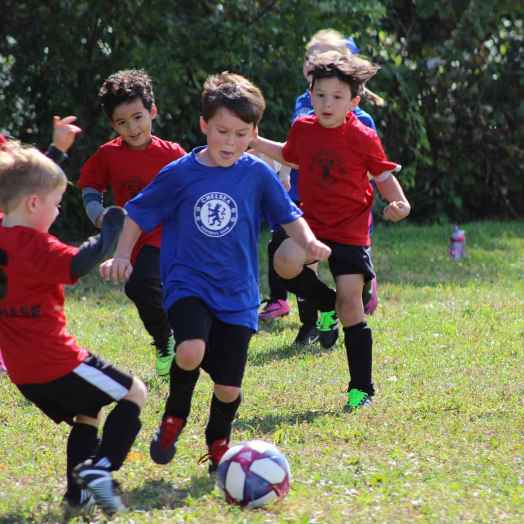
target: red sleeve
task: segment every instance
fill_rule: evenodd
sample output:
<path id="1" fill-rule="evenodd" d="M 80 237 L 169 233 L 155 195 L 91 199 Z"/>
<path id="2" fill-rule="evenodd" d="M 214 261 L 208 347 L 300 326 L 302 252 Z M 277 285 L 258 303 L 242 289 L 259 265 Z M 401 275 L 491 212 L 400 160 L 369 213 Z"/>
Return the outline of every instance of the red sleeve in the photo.
<path id="1" fill-rule="evenodd" d="M 385 153 L 379 136 L 375 134 L 369 142 L 366 157 L 367 168 L 371 175 L 375 177 L 388 172 L 395 172 L 400 171 L 401 167 L 399 164 L 389 161 Z"/>
<path id="2" fill-rule="evenodd" d="M 175 156 L 175 160 L 187 154 L 187 153 L 182 146 L 181 146 L 177 143 L 173 143 L 174 147 Z"/>
<path id="3" fill-rule="evenodd" d="M 73 284 L 78 280 L 71 277 L 71 266 L 73 257 L 77 254 L 78 248 L 63 243 L 53 236 L 48 234 L 35 236 L 28 247 L 32 272 L 39 276 L 39 280 L 51 284 Z"/>
<path id="4" fill-rule="evenodd" d="M 91 187 L 100 192 L 105 192 L 108 188 L 110 184 L 109 177 L 109 167 L 108 163 L 105 159 L 104 150 L 99 148 L 83 165 L 80 172 L 80 177 L 77 183 L 78 187 L 82 189 L 86 187 Z"/>
<path id="5" fill-rule="evenodd" d="M 288 135 L 287 140 L 282 150 L 282 155 L 285 161 L 296 164 L 300 164 L 299 153 L 299 147 L 300 125 L 300 120 L 295 120 L 291 127 Z"/>

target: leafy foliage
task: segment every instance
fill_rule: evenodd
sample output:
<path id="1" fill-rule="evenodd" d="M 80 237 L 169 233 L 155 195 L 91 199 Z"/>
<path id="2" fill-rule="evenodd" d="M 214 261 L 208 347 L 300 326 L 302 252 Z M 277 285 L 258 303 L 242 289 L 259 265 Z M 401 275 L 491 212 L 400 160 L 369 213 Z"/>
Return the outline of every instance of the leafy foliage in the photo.
<path id="1" fill-rule="evenodd" d="M 226 69 L 241 72 L 261 86 L 269 105 L 260 129 L 264 135 L 277 139 L 285 139 L 294 98 L 305 89 L 301 68 L 304 45 L 315 31 L 330 26 L 355 37 L 362 52 L 383 66 L 370 87 L 388 100 L 384 109 L 362 104 L 375 117 L 390 157 L 403 164 L 402 182 L 413 204 L 415 220 L 483 218 L 492 215 L 521 217 L 524 213 L 524 181 L 513 174 L 523 169 L 524 106 L 518 95 L 524 82 L 522 70 L 523 8 L 520 2 L 505 0 L 489 3 L 478 0 L 449 0 L 436 4 L 430 0 L 322 0 L 216 0 L 131 0 L 123 2 L 52 0 L 48 2 L 4 0 L 0 25 L 0 127 L 23 140 L 45 147 L 50 135 L 52 114 L 76 114 L 85 133 L 75 146 L 67 171 L 75 181 L 80 166 L 112 133 L 97 104 L 97 92 L 104 78 L 120 68 L 143 67 L 154 77 L 159 116 L 155 131 L 159 136 L 180 142 L 187 150 L 203 142 L 198 127 L 199 90 L 208 74 Z M 91 228 L 79 207 L 79 198 L 73 189 L 68 193 L 58 230 L 71 236 L 83 237 Z"/>

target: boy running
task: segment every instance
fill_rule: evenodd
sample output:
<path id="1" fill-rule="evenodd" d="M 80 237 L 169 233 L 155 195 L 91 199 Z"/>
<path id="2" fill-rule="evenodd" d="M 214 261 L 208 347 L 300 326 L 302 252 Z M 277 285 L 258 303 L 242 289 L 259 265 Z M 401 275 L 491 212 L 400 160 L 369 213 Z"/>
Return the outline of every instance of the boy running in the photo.
<path id="1" fill-rule="evenodd" d="M 140 429 L 139 415 L 146 396 L 145 386 L 140 380 L 120 371 L 78 346 L 74 338 L 67 333 L 64 311 L 64 285 L 74 283 L 112 252 L 124 219 L 123 209 L 114 207 L 108 209 L 101 224 L 101 234 L 89 239 L 78 248 L 66 245 L 47 232 L 58 215 L 59 207 L 67 182 L 65 175 L 57 164 L 33 148 L 24 148 L 17 143 L 8 141 L 0 150 L 0 207 L 5 214 L 0 220 L 0 344 L 10 379 L 25 397 L 56 423 L 64 421 L 71 425 L 67 446 L 67 489 L 64 499 L 67 511 L 88 510 L 95 502 L 108 514 L 125 509 L 119 496 L 114 493 L 111 473 L 121 467 Z M 101 443 L 96 437 L 101 407 L 116 402 L 104 425 Z"/>
<path id="2" fill-rule="evenodd" d="M 271 225 L 281 224 L 285 231 L 310 257 L 321 260 L 329 255 L 330 249 L 317 240 L 271 169 L 261 160 L 245 152 L 250 142 L 256 138 L 258 125 L 265 108 L 265 101 L 259 89 L 242 76 L 225 72 L 208 78 L 203 88 L 200 126 L 207 139 L 207 146 L 199 147 L 181 159 L 166 166 L 145 190 L 126 205 L 128 213 L 114 258 L 101 265 L 101 277 L 119 282 L 129 277 L 133 270 L 130 260 L 133 245 L 143 230 L 148 231 L 162 224 L 161 271 L 165 292 L 164 304 L 177 344 L 171 371 L 170 391 L 162 420 L 150 446 L 151 459 L 158 464 L 168 464 L 176 453 L 176 443 L 190 413 L 191 399 L 202 367 L 215 383 L 205 435 L 211 472 L 215 470 L 220 459 L 228 448 L 232 423 L 241 402 L 241 387 L 250 339 L 257 328 L 259 299 L 257 244 L 263 218 Z"/>
<path id="3" fill-rule="evenodd" d="M 377 133 L 359 121 L 352 111 L 358 104 L 366 81 L 376 73 L 378 67 L 357 56 L 330 51 L 313 57 L 311 67 L 311 95 L 315 116 L 305 116 L 295 121 L 284 144 L 260 138 L 253 144 L 256 149 L 277 161 L 298 164 L 300 169 L 298 184 L 304 215 L 315 235 L 333 249 L 328 263 L 336 282 L 336 293 L 318 279 L 317 275 L 307 265 L 313 261 L 293 239 L 285 239 L 276 252 L 274 262 L 277 273 L 285 280 L 287 289 L 311 301 L 321 311 L 329 311 L 335 308 L 344 327 L 344 338 L 350 374 L 347 408 L 351 410 L 369 404 L 374 393 L 372 378 L 372 333 L 365 320 L 362 294 L 365 283 L 373 279 L 374 274 L 370 251 L 369 219 L 374 191 L 368 179 L 368 171 L 375 180 L 380 194 L 389 204 L 384 211 L 385 218 L 396 222 L 404 218 L 410 213 L 410 206 L 393 172 L 400 171 L 400 165 L 388 161 Z"/>
<path id="4" fill-rule="evenodd" d="M 144 70 L 123 70 L 113 74 L 104 81 L 98 95 L 102 107 L 118 137 L 102 145 L 84 164 L 78 184 L 82 191 L 83 200 L 86 211 L 95 226 L 99 227 L 104 213 L 103 193 L 111 189 L 115 204 L 122 206 L 142 190 L 156 175 L 162 167 L 184 155 L 185 151 L 177 143 L 166 141 L 152 135 L 152 122 L 157 115 L 151 78 Z M 134 302 L 140 317 L 156 348 L 156 371 L 159 376 L 168 376 L 174 353 L 174 343 L 168 321 L 162 306 L 162 286 L 160 278 L 160 248 L 161 228 L 155 228 L 139 238 L 131 255 L 134 271 L 125 288 L 126 295 Z"/>

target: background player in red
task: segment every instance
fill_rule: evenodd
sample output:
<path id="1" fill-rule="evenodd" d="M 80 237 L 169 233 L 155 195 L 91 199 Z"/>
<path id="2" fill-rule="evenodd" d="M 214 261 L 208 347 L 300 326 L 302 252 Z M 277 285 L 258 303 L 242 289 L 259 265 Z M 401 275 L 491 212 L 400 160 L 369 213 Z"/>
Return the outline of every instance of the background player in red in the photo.
<path id="1" fill-rule="evenodd" d="M 102 145 L 83 165 L 78 185 L 82 190 L 83 200 L 86 211 L 95 226 L 99 227 L 104 213 L 103 194 L 110 189 L 115 204 L 122 206 L 149 184 L 164 166 L 184 155 L 184 149 L 176 143 L 160 139 L 152 134 L 152 122 L 157 115 L 151 78 L 144 70 L 122 70 L 111 75 L 104 82 L 99 92 L 100 103 L 118 137 Z M 125 286 L 126 295 L 134 302 L 144 326 L 152 338 L 157 354 L 156 369 L 159 376 L 168 376 L 174 353 L 174 342 L 167 317 L 162 307 L 163 292 L 160 277 L 160 252 L 161 227 L 140 236 L 132 254 L 133 274 Z"/>
<path id="2" fill-rule="evenodd" d="M 350 374 L 347 405 L 349 411 L 369 404 L 374 393 L 372 378 L 372 333 L 366 322 L 362 297 L 364 284 L 375 277 L 370 251 L 369 218 L 373 197 L 373 189 L 368 178 L 368 171 L 375 180 L 381 196 L 389 203 L 384 212 L 385 218 L 396 222 L 404 218 L 410 213 L 410 206 L 394 174 L 401 169 L 399 165 L 387 159 L 377 133 L 359 121 L 352 111 L 359 103 L 365 82 L 375 75 L 379 67 L 358 56 L 329 51 L 312 57 L 311 82 L 311 98 L 316 115 L 298 118 L 291 127 L 286 144 L 277 143 L 259 137 L 254 145 L 256 149 L 278 161 L 298 164 L 300 169 L 298 184 L 305 219 L 317 237 L 331 248 L 332 252 L 328 262 L 336 284 L 336 293 L 317 278 L 317 274 L 305 265 L 312 262 L 292 239 L 285 239 L 275 253 L 275 270 L 285 281 L 287 289 L 313 302 L 321 312 L 336 309 L 344 328 L 344 338 Z"/>
<path id="3" fill-rule="evenodd" d="M 140 429 L 139 415 L 146 396 L 146 388 L 140 380 L 118 370 L 77 345 L 76 340 L 67 333 L 64 309 L 64 285 L 74 283 L 111 254 L 122 227 L 125 214 L 122 208 L 109 208 L 104 217 L 100 234 L 87 240 L 79 248 L 66 245 L 47 232 L 58 215 L 60 203 L 67 184 L 66 177 L 59 166 L 34 148 L 24 148 L 18 142 L 8 142 L 0 148 L 0 206 L 4 212 L 0 225 L 0 343 L 10 379 L 24 396 L 56 423 L 64 421 L 71 425 L 67 446 L 67 489 L 64 499 L 68 509 L 85 510 L 97 502 L 108 514 L 124 509 L 120 497 L 114 492 L 111 472 L 121 467 Z M 114 402 L 115 406 L 105 421 L 101 443 L 97 437 L 100 408 Z"/>

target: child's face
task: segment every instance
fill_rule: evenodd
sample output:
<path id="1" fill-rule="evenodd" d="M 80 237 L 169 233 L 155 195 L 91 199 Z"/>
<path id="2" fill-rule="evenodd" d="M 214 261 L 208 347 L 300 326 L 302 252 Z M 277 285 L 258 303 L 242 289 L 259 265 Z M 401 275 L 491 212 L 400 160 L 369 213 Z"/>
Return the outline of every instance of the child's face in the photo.
<path id="1" fill-rule="evenodd" d="M 232 112 L 225 108 L 221 108 L 206 122 L 201 116 L 200 121 L 200 126 L 202 131 L 207 137 L 207 152 L 206 159 L 212 167 L 229 167 L 233 165 L 247 149 L 250 142 L 256 138 L 257 133 L 257 129 L 253 123 L 247 123 L 242 120 Z"/>
<path id="2" fill-rule="evenodd" d="M 323 127 L 330 128 L 334 128 L 343 124 L 345 120 L 347 112 L 352 111 L 359 103 L 360 97 L 351 98 L 351 89 L 347 84 L 334 77 L 330 78 L 324 78 L 316 80 L 311 94 L 312 105 L 320 123 Z"/>
<path id="3" fill-rule="evenodd" d="M 30 211 L 30 226 L 37 230 L 46 233 L 56 219 L 59 214 L 59 206 L 66 188 L 65 184 L 60 186 L 48 193 L 44 194 L 32 195 L 29 199 L 28 203 Z"/>
<path id="4" fill-rule="evenodd" d="M 151 110 L 147 110 L 139 97 L 129 102 L 118 105 L 113 112 L 112 121 L 112 127 L 122 138 L 130 148 L 139 150 L 144 149 L 148 146 L 151 141 L 152 121 L 157 115 L 156 105 L 152 106 Z"/>

